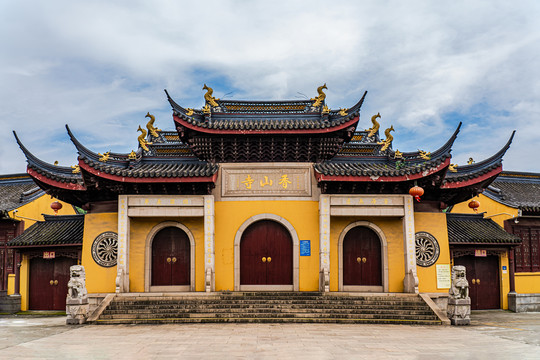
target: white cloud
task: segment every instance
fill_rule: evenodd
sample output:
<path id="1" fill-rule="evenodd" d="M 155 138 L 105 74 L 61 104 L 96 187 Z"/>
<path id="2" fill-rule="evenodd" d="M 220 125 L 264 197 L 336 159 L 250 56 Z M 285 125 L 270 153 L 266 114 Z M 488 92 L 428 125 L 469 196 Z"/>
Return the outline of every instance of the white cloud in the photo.
<path id="1" fill-rule="evenodd" d="M 10 130 L 15 129 L 29 149 L 40 158 L 69 165 L 75 162 L 76 154 L 65 133 L 64 124 L 68 124 L 85 145 L 96 151 L 128 152 L 136 146 L 136 127 L 143 122 L 147 111 L 155 112 L 161 129 L 172 129 L 171 112 L 162 90 L 167 87 L 174 98 L 189 107 L 202 106 L 202 83 L 212 85 L 218 97 L 232 91 L 235 99 L 284 99 L 315 95 L 315 89 L 324 82 L 328 84 L 327 101 L 332 108 L 352 106 L 367 89 L 360 127 L 368 128 L 371 114 L 382 112 L 382 127 L 395 125 L 394 146 L 402 151 L 433 150 L 444 143 L 461 117 L 465 125 L 454 147 L 455 160 L 462 163 L 471 156 L 478 160 L 490 156 L 503 146 L 514 128 L 519 131 L 505 159 L 505 169 L 540 171 L 540 167 L 529 147 L 539 144 L 540 128 L 535 124 L 540 114 L 539 56 L 540 42 L 539 3 L 535 1 L 512 3 L 501 1 L 452 2 L 354 1 L 210 1 L 194 3 L 185 1 L 98 1 L 89 2 L 50 1 L 34 3 L 30 12 L 24 3 L 4 2 L 0 7 L 0 102 L 0 120 L 5 131 L 0 134 L 0 173 L 21 172 L 25 169 L 24 158 L 14 142 Z"/>

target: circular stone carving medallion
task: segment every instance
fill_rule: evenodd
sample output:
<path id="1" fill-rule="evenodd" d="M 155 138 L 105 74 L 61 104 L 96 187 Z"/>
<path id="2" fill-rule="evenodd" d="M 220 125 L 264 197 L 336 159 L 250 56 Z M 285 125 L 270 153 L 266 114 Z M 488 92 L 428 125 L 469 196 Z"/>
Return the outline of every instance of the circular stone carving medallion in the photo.
<path id="1" fill-rule="evenodd" d="M 112 232 L 105 232 L 96 237 L 93 243 L 92 248 L 92 256 L 95 262 L 100 265 L 104 267 L 111 267 L 116 265 L 117 261 L 118 237 L 116 233 Z"/>
<path id="2" fill-rule="evenodd" d="M 440 252 L 440 248 L 436 238 L 432 235 L 426 232 L 419 232 L 415 234 L 416 254 L 416 259 L 417 265 L 424 267 L 428 267 L 434 264 L 437 260 L 439 256 Z"/>

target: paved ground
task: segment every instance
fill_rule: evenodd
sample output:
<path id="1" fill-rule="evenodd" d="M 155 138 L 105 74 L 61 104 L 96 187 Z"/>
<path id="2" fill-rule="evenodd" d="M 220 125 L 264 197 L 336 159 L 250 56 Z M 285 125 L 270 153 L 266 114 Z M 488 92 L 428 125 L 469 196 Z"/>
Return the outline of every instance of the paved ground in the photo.
<path id="1" fill-rule="evenodd" d="M 516 314 L 504 311 L 479 311 L 472 314 L 473 324 L 467 327 L 384 325 L 266 324 L 147 325 L 126 326 L 120 325 L 66 326 L 63 317 L 33 317 L 29 318 L 13 317 L 0 317 L 0 359 L 180 359 L 228 359 L 232 358 L 249 359 L 465 359 L 540 359 L 540 313 Z"/>

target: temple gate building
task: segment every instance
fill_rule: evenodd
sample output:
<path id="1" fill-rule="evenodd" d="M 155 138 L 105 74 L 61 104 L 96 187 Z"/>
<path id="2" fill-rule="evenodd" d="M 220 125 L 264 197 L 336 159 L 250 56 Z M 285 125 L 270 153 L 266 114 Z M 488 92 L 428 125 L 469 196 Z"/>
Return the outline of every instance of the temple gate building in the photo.
<path id="1" fill-rule="evenodd" d="M 336 293 L 425 293 L 436 299 L 448 292 L 452 262 L 446 208 L 465 201 L 482 192 L 502 170 L 502 159 L 513 138 L 492 158 L 468 166 L 451 164 L 451 151 L 461 125 L 433 151 L 402 152 L 392 146 L 394 128 L 377 115 L 360 122 L 360 111 L 367 92 L 352 107 L 335 110 L 327 108 L 323 85 L 312 100 L 273 101 L 216 100 L 207 85 L 203 109 L 183 108 L 167 94 L 176 131 L 160 131 L 151 114 L 145 130 L 139 126 L 138 150 L 124 153 L 99 153 L 84 146 L 67 126 L 67 132 L 78 153 L 78 164 L 71 167 L 53 166 L 38 159 L 16 138 L 28 161 L 28 173 L 43 190 L 59 199 L 87 210 L 85 217 L 81 262 L 86 269 L 86 284 L 89 294 L 130 293 L 279 291 Z M 28 286 L 28 279 L 21 278 L 21 286 Z M 509 266 L 506 259 L 500 265 Z"/>

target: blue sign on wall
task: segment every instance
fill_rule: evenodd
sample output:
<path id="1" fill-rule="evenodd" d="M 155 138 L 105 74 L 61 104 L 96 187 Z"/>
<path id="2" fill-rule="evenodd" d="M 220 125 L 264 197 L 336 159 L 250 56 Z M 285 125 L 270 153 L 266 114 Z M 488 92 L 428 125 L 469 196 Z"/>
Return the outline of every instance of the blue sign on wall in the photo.
<path id="1" fill-rule="evenodd" d="M 309 256 L 311 255 L 311 251 L 310 240 L 300 240 L 300 256 Z"/>

